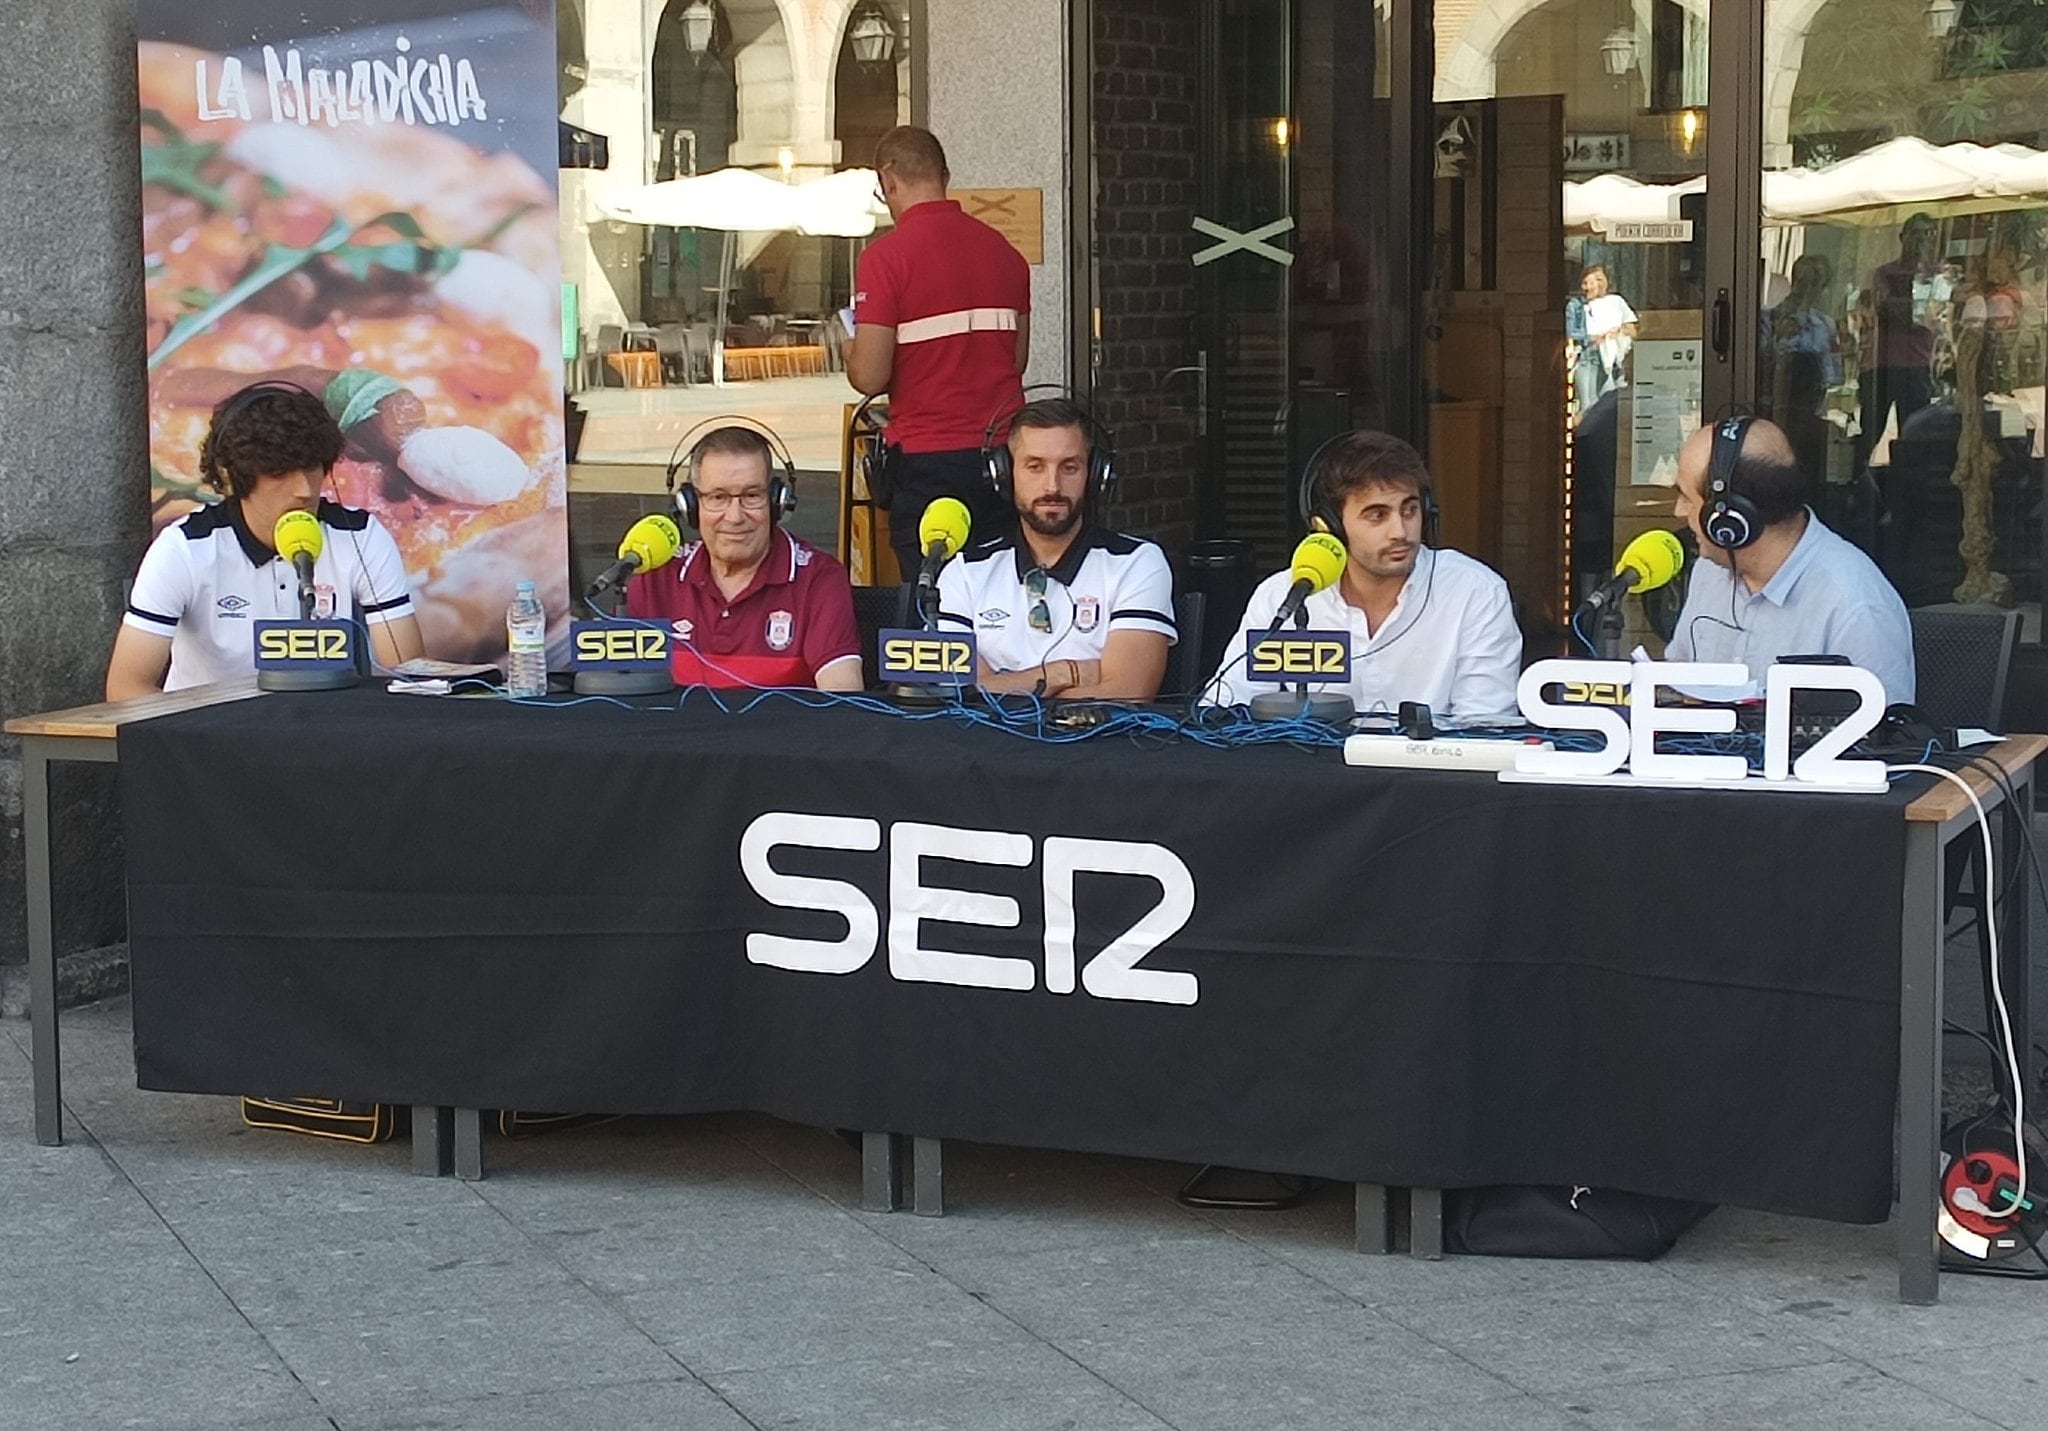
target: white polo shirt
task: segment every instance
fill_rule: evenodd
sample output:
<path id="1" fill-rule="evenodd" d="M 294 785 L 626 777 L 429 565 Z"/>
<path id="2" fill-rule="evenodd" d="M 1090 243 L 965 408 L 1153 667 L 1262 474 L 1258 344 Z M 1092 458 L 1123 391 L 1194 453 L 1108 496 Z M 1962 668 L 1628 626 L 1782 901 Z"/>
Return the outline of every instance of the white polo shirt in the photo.
<path id="1" fill-rule="evenodd" d="M 200 508 L 158 534 L 139 565 L 123 624 L 172 639 L 171 661 L 164 688 L 168 691 L 246 676 L 254 670 L 253 621 L 299 618 L 298 582 L 293 568 L 247 529 L 238 501 Z M 396 544 L 386 529 L 366 512 L 322 501 L 317 511 L 325 542 L 314 564 L 317 618 L 388 622 L 414 614 L 411 590 Z"/>
<path id="2" fill-rule="evenodd" d="M 1403 701 L 1427 703 L 1434 716 L 1457 720 L 1482 719 L 1516 713 L 1522 642 L 1505 581 L 1488 566 L 1459 552 L 1423 547 L 1391 613 L 1376 632 L 1368 632 L 1365 613 L 1344 600 L 1340 583 L 1307 598 L 1310 629 L 1349 631 L 1352 643 L 1351 679 L 1347 685 L 1310 683 L 1309 690 L 1348 693 L 1360 713 L 1395 712 Z M 1267 629 L 1292 585 L 1292 572 L 1283 570 L 1264 580 L 1252 595 L 1238 631 L 1225 649 L 1221 668 L 1202 698 L 1209 704 L 1247 704 L 1253 695 L 1280 687 L 1245 679 L 1243 658 L 1249 633 Z"/>
<path id="3" fill-rule="evenodd" d="M 1085 521 L 1065 553 L 1046 573 L 1045 594 L 1049 630 L 1039 631 L 1028 620 L 1036 599 L 1028 593 L 1027 580 L 1038 564 L 1021 537 L 991 538 L 972 544 L 940 573 L 938 622 L 974 630 L 979 657 L 998 673 L 1025 670 L 1053 660 L 1099 660 L 1112 631 L 1131 630 L 1153 632 L 1175 641 L 1171 568 L 1162 549 L 1150 540 L 1108 531 Z"/>

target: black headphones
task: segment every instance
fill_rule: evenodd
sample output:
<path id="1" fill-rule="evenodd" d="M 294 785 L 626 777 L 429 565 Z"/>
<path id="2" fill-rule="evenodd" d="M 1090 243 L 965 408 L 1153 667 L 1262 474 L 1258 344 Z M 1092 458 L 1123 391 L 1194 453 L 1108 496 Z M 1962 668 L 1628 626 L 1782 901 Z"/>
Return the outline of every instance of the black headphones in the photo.
<path id="1" fill-rule="evenodd" d="M 1707 504 L 1701 520 L 1701 529 L 1708 541 L 1727 551 L 1736 551 L 1751 545 L 1762 533 L 1766 524 L 1752 499 L 1731 487 L 1742 457 L 1743 442 L 1753 419 L 1748 416 L 1730 416 L 1714 424 L 1706 494 Z"/>
<path id="2" fill-rule="evenodd" d="M 201 474 L 208 484 L 225 497 L 239 499 L 246 495 L 235 475 L 219 458 L 220 439 L 237 424 L 259 399 L 273 394 L 294 393 L 322 401 L 319 395 L 297 383 L 280 379 L 265 379 L 241 387 L 214 408 L 199 456 Z"/>
<path id="3" fill-rule="evenodd" d="M 1316 487 L 1324 457 L 1334 446 L 1357 434 L 1354 430 L 1333 435 L 1318 446 L 1305 463 L 1298 492 L 1298 508 L 1301 519 L 1309 531 L 1327 533 L 1348 546 L 1341 509 L 1319 498 Z M 1433 480 L 1425 470 L 1419 494 L 1423 512 L 1423 543 L 1433 548 L 1439 545 L 1441 513 L 1434 494 Z"/>
<path id="4" fill-rule="evenodd" d="M 1080 414 L 1089 442 L 1086 498 L 1095 512 L 1113 498 L 1118 480 L 1115 437 L 1069 389 L 1057 384 L 1036 384 L 1023 389 L 1023 401 L 998 410 L 985 427 L 981 456 L 984 473 L 995 491 L 1007 501 L 1011 500 L 1013 475 L 1012 460 L 1006 438 L 998 442 L 997 429 L 1029 406 L 1031 392 L 1048 392 L 1067 398 Z"/>
<path id="5" fill-rule="evenodd" d="M 886 481 L 883 470 L 886 460 L 883 420 L 872 411 L 878 402 L 886 404 L 886 399 L 879 395 L 872 395 L 863 399 L 857 406 L 849 422 L 849 439 L 856 453 L 855 459 L 870 499 L 886 506 L 882 499 Z"/>
<path id="6" fill-rule="evenodd" d="M 698 434 L 714 427 L 736 426 L 762 436 L 771 456 L 769 480 L 768 507 L 771 523 L 778 523 L 796 509 L 796 467 L 786 443 L 774 430 L 753 419 L 735 414 L 724 414 L 705 419 L 688 429 L 677 441 L 666 468 L 665 481 L 677 511 L 689 527 L 700 530 L 700 505 L 695 483 L 699 447 L 689 445 Z M 778 462 L 783 470 L 779 474 L 773 470 Z M 682 456 L 687 445 L 688 457 Z"/>

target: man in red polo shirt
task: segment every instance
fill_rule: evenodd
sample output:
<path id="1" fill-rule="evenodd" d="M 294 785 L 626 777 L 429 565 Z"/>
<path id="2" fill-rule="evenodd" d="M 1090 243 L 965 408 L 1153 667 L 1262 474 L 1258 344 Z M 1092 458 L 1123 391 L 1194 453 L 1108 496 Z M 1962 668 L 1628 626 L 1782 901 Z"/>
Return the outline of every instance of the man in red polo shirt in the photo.
<path id="1" fill-rule="evenodd" d="M 812 687 L 832 691 L 860 691 L 863 677 L 849 578 L 840 562 L 784 531 L 777 520 L 793 499 L 763 435 L 747 427 L 727 426 L 712 430 L 695 447 L 677 505 L 701 533 L 674 565 L 632 576 L 626 590 L 626 614 L 671 623 L 673 671 L 678 684 L 721 687 Z"/>
<path id="2" fill-rule="evenodd" d="M 1030 273 L 1025 259 L 1005 238 L 946 197 L 949 175 L 943 149 L 928 129 L 899 125 L 883 135 L 874 154 L 879 186 L 896 224 L 895 231 L 870 244 L 859 259 L 854 306 L 855 329 L 845 362 L 850 383 L 865 395 L 890 394 L 885 467 L 892 544 L 907 576 L 919 567 L 918 524 L 926 504 L 940 496 L 954 496 L 969 505 L 976 537 L 1005 535 L 1014 530 L 1014 514 L 984 476 L 979 456 L 988 426 L 1020 406 L 1029 345 Z"/>

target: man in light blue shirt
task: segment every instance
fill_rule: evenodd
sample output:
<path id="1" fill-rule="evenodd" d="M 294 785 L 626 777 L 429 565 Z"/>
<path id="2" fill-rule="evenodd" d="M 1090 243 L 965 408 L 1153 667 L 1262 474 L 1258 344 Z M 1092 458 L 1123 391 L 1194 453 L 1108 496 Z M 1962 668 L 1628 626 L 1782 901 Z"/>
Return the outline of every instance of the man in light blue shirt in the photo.
<path id="1" fill-rule="evenodd" d="M 1889 703 L 1911 703 L 1916 695 L 1911 633 L 1906 609 L 1896 590 L 1864 553 L 1823 525 L 1806 504 L 1806 483 L 1785 432 L 1765 419 L 1738 418 L 1701 428 L 1688 439 L 1679 456 L 1675 515 L 1690 526 L 1703 559 L 1695 564 L 1675 635 L 1665 651 L 1667 659 L 1744 663 L 1755 686 L 1747 692 L 1712 692 L 1714 696 L 1761 695 L 1768 668 L 1782 656 L 1837 655 L 1879 677 Z"/>

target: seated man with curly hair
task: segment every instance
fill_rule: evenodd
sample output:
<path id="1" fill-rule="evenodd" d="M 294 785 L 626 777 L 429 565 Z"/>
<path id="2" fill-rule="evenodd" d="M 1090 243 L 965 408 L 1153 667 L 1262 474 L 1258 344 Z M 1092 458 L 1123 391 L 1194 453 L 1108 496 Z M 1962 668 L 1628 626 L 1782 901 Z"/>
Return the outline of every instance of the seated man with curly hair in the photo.
<path id="1" fill-rule="evenodd" d="M 343 449 L 343 432 L 320 398 L 295 386 L 271 383 L 246 387 L 218 405 L 200 454 L 201 474 L 223 500 L 193 512 L 159 533 L 142 560 L 107 669 L 105 697 L 118 700 L 245 676 L 254 670 L 252 622 L 264 619 L 295 619 L 300 615 L 298 578 L 272 547 L 275 524 L 288 511 L 310 512 L 325 529 L 323 548 L 314 565 L 315 617 L 361 622 L 377 662 L 389 667 L 425 653 L 407 576 L 391 534 L 370 514 L 321 499 L 321 491 Z"/>

